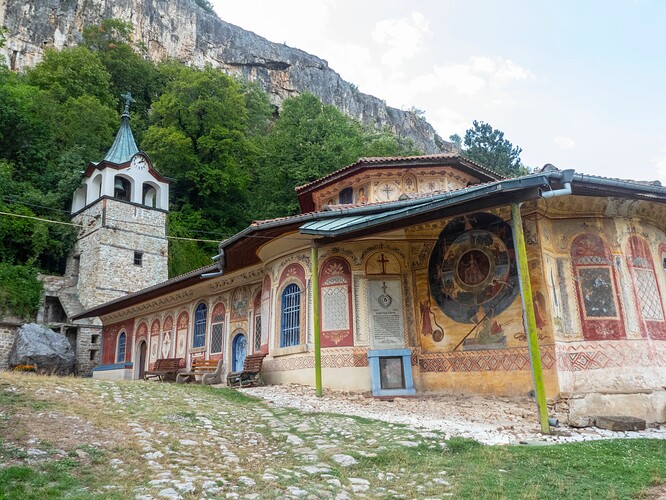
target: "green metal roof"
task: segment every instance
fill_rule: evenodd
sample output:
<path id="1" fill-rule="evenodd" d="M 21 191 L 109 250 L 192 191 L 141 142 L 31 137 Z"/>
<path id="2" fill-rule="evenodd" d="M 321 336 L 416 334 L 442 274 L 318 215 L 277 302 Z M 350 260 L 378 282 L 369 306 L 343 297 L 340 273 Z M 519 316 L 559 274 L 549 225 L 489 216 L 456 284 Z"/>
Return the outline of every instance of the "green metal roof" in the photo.
<path id="1" fill-rule="evenodd" d="M 335 237 L 354 232 L 366 230 L 371 233 L 373 228 L 382 224 L 406 219 L 418 215 L 474 201 L 492 195 L 497 195 L 527 189 L 533 189 L 548 186 L 548 175 L 540 174 L 534 174 L 523 177 L 473 186 L 454 191 L 436 194 L 421 200 L 417 204 L 411 199 L 408 206 L 395 206 L 398 202 L 393 203 L 393 210 L 388 207 L 386 211 L 374 212 L 369 214 L 357 213 L 359 209 L 348 214 L 342 214 L 337 217 L 326 217 L 324 213 L 319 213 L 320 218 L 303 224 L 299 229 L 302 234 L 317 235 L 329 237 Z"/>
<path id="2" fill-rule="evenodd" d="M 104 161 L 120 164 L 127 162 L 139 151 L 132 133 L 129 123 L 129 113 L 123 113 L 121 120 L 121 125 L 113 144 L 105 156 Z"/>

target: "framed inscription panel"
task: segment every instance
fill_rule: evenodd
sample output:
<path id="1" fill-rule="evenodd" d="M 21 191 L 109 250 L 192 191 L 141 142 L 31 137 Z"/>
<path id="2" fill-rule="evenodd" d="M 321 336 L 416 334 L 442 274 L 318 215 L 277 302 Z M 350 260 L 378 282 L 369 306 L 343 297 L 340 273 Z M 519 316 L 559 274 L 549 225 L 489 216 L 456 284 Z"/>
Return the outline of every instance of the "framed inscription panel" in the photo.
<path id="1" fill-rule="evenodd" d="M 372 349 L 388 349 L 403 348 L 405 344 L 403 309 L 403 302 L 401 284 L 399 280 L 368 280 L 368 300 L 369 322 L 370 344 Z"/>

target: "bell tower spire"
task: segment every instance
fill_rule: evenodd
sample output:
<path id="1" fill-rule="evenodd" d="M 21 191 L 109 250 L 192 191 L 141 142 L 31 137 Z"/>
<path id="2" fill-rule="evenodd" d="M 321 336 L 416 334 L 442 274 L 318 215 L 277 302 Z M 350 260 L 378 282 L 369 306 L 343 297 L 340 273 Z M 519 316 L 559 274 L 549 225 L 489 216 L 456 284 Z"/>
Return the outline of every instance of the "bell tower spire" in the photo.
<path id="1" fill-rule="evenodd" d="M 123 112 L 121 116 L 121 125 L 115 139 L 113 144 L 103 160 L 111 163 L 120 164 L 127 162 L 139 151 L 129 124 L 130 120 L 129 108 L 131 103 L 135 101 L 129 92 L 121 95 L 125 100 L 125 104 Z"/>

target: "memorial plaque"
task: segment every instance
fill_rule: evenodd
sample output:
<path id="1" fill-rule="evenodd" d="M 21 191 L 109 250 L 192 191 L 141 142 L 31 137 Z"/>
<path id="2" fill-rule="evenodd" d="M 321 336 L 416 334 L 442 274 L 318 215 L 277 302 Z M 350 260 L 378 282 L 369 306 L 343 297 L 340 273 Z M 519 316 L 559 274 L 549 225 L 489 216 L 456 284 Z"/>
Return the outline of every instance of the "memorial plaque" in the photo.
<path id="1" fill-rule="evenodd" d="M 384 349 L 401 348 L 405 346 L 401 283 L 397 280 L 368 280 L 369 321 L 371 348 L 376 349 Z"/>

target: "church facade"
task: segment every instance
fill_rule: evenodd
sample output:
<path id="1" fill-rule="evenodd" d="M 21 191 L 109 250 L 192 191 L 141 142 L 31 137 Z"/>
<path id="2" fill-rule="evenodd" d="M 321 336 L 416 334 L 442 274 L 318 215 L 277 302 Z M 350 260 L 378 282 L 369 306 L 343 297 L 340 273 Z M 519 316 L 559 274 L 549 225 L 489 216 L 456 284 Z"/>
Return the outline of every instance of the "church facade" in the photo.
<path id="1" fill-rule="evenodd" d="M 100 364 L 93 374 L 97 378 L 137 379 L 160 358 L 179 357 L 184 368 L 198 358 L 223 359 L 226 372 L 239 370 L 247 353 L 266 352 L 263 368 L 265 382 L 315 385 L 315 333 L 320 330 L 322 378 L 324 388 L 370 392 L 376 395 L 409 395 L 444 391 L 515 396 L 528 394 L 534 387 L 523 303 L 532 304 L 546 396 L 566 400 L 573 415 L 612 413 L 640 416 L 654 422 L 666 422 L 666 299 L 666 190 L 660 185 L 590 176 L 547 166 L 541 172 L 507 180 L 455 153 L 404 158 L 367 158 L 296 190 L 303 213 L 291 217 L 257 222 L 222 243 L 211 265 L 90 308 L 76 317 L 100 317 L 103 324 Z M 521 256 L 514 241 L 517 229 L 512 207 L 519 210 L 531 296 L 527 298 L 519 274 Z"/>

